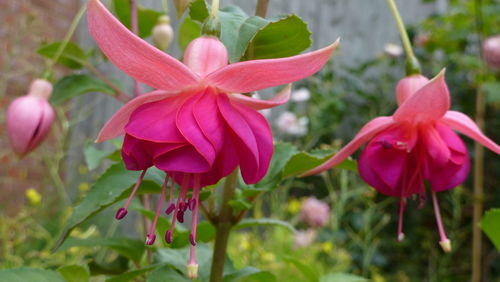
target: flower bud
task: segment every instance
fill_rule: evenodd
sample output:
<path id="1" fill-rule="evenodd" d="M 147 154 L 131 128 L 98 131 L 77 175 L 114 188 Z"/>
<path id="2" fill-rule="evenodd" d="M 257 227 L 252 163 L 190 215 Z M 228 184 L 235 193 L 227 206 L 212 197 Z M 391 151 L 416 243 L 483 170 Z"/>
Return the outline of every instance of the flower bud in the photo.
<path id="1" fill-rule="evenodd" d="M 396 94 L 398 105 L 401 105 L 404 101 L 429 82 L 429 79 L 421 75 L 417 74 L 409 76 L 408 76 L 404 78 L 399 81 L 396 87 Z"/>
<path id="2" fill-rule="evenodd" d="M 400 45 L 392 43 L 388 43 L 384 45 L 384 53 L 390 57 L 395 58 L 399 57 L 403 55 L 403 49 Z"/>
<path id="3" fill-rule="evenodd" d="M 489 66 L 495 69 L 500 69 L 500 35 L 496 35 L 488 38 L 484 41 L 483 46 L 483 55 L 484 59 Z"/>
<path id="4" fill-rule="evenodd" d="M 307 247 L 308 246 L 315 240 L 316 236 L 316 232 L 312 229 L 310 229 L 303 231 L 301 230 L 296 232 L 294 236 L 294 247 L 295 249 Z"/>
<path id="5" fill-rule="evenodd" d="M 24 96 L 15 99 L 9 106 L 7 112 L 7 129 L 10 143 L 15 153 L 22 157 L 36 148 L 44 139 L 47 135 L 54 120 L 55 114 L 47 100 L 51 94 L 52 90 L 52 86 L 50 82 L 42 79 L 37 79 L 32 82 L 28 95 Z"/>
<path id="6" fill-rule="evenodd" d="M 306 200 L 305 201 L 302 206 L 301 215 L 303 221 L 312 227 L 316 228 L 321 227 L 327 224 L 329 218 L 329 214 L 330 210 L 328 205 L 321 201 L 311 197 Z"/>
<path id="7" fill-rule="evenodd" d="M 155 26 L 152 31 L 152 38 L 155 46 L 160 49 L 162 50 L 166 50 L 169 46 L 173 38 L 173 30 L 170 24 L 170 20 L 169 17 L 164 15 L 159 17 L 158 22 Z"/>

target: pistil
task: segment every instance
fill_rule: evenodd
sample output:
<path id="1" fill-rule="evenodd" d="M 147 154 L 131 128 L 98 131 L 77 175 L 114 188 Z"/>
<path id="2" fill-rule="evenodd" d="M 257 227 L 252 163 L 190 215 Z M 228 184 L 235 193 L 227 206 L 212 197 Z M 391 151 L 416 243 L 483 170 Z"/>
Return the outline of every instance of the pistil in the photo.
<path id="1" fill-rule="evenodd" d="M 440 236 L 440 241 L 439 243 L 442 248 L 444 252 L 450 252 L 451 250 L 451 243 L 449 239 L 447 238 L 442 222 L 439 206 L 436 194 L 433 190 L 432 192 L 432 198 L 434 209 L 436 219 Z"/>

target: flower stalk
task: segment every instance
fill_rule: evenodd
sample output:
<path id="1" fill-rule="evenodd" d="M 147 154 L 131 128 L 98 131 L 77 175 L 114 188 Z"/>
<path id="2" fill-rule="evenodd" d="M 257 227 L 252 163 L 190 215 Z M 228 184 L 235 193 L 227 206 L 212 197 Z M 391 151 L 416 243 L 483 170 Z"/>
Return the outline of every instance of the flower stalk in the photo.
<path id="1" fill-rule="evenodd" d="M 418 60 L 415 55 L 413 51 L 412 46 L 403 21 L 400 15 L 394 0 L 387 0 L 392 13 L 396 21 L 397 26 L 400 34 L 404 49 L 407 56 L 406 63 L 406 75 L 408 76 L 421 73 L 421 68 Z"/>

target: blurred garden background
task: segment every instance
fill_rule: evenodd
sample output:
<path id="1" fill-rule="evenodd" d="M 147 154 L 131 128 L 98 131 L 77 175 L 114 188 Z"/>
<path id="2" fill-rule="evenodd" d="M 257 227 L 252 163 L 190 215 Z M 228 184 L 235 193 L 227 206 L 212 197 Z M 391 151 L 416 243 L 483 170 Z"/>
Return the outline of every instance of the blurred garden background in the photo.
<path id="1" fill-rule="evenodd" d="M 272 19 L 284 14 L 297 14 L 307 25 L 311 38 L 310 51 L 322 48 L 340 37 L 341 43 L 328 64 L 317 74 L 294 84 L 290 102 L 280 107 L 262 112 L 272 127 L 276 145 L 271 168 L 263 181 L 251 186 L 240 183 L 230 202 L 231 208 L 242 220 L 234 226 L 229 240 L 223 281 L 500 281 L 500 252 L 484 233 L 472 234 L 481 225 L 474 213 L 500 207 L 500 158 L 490 150 L 478 151 L 471 139 L 463 138 L 473 159 L 479 156 L 484 166 L 471 173 L 466 182 L 454 189 L 439 194 L 443 220 L 453 247 L 449 254 L 441 250 L 434 216 L 429 198 L 421 208 L 419 200 L 410 200 L 405 218 L 405 240 L 397 241 L 398 199 L 382 195 L 361 180 L 354 160 L 345 161 L 341 166 L 315 176 L 300 178 L 297 172 L 302 163 L 319 164 L 352 139 L 362 126 L 372 118 L 392 114 L 396 108 L 395 85 L 405 74 L 405 56 L 396 25 L 385 0 L 270 0 L 266 17 Z M 124 93 L 132 94 L 133 80 L 106 60 L 88 33 L 85 17 L 81 20 L 49 78 L 54 84 L 54 93 L 50 101 L 56 113 L 55 121 L 45 143 L 21 159 L 12 150 L 7 136 L 6 109 L 15 98 L 26 94 L 30 82 L 43 73 L 85 1 L 67 0 L 1 0 L 0 5 L 0 223 L 0 281 L 124 281 L 185 281 L 185 267 L 190 234 L 180 225 L 172 245 L 161 240 L 151 247 L 143 244 L 145 220 L 154 216 L 138 201 L 134 201 L 128 217 L 120 222 L 114 220 L 114 214 L 128 195 L 121 195 L 86 210 L 87 214 L 75 220 L 74 210 L 95 190 L 118 185 L 110 177 L 110 170 L 120 170 L 120 139 L 98 144 L 93 142 L 104 123 L 122 104 L 115 99 L 115 86 Z M 484 133 L 498 143 L 500 135 L 500 43 L 496 43 L 496 67 L 484 59 L 484 40 L 500 34 L 500 0 L 398 0 L 398 6 L 425 76 L 434 77 L 444 66 L 452 101 L 452 109 L 484 121 Z M 146 41 L 152 42 L 151 32 L 161 14 L 169 14 L 174 37 L 166 52 L 179 59 L 188 42 L 201 30 L 188 6 L 186 13 L 178 13 L 180 1 L 137 0 Z M 208 281 L 215 228 L 205 217 L 198 225 L 200 243 L 197 247 L 201 281 Z M 237 5 L 248 15 L 254 15 L 257 1 L 221 0 L 221 8 Z M 217 187 L 208 187 L 202 197 L 209 209 L 216 208 L 222 191 Z M 120 19 L 120 11 L 129 0 L 103 1 Z M 20 268 L 30 274 L 31 280 L 12 280 L 15 275 L 1 270 Z M 474 179 L 483 176 L 483 193 L 474 192 Z M 157 192 L 159 185 L 152 177 L 143 190 Z M 160 219 L 160 238 L 169 223 Z M 115 177 L 123 180 L 129 177 L 123 168 Z M 498 233 L 500 222 L 496 218 L 492 229 Z M 269 97 L 273 91 L 262 91 L 258 96 Z M 157 194 L 149 200 L 156 207 Z"/>

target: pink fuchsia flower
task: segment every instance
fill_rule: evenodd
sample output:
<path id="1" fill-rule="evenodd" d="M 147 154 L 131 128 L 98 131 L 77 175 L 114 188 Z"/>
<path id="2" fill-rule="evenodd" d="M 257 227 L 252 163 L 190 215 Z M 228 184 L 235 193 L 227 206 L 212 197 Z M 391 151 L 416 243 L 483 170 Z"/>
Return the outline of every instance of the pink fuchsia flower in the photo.
<path id="1" fill-rule="evenodd" d="M 432 199 L 440 235 L 440 243 L 445 251 L 451 250 L 451 244 L 445 233 L 441 219 L 436 193 L 454 188 L 465 180 L 469 171 L 469 157 L 466 147 L 463 142 L 453 130 L 457 131 L 475 140 L 496 153 L 500 153 L 500 147 L 484 135 L 470 118 L 460 112 L 450 111 L 450 97 L 444 77 L 444 70 L 433 79 L 429 81 L 425 76 L 415 75 L 403 79 L 398 83 L 396 91 L 399 107 L 393 115 L 375 118 L 366 124 L 351 142 L 344 147 L 327 162 L 305 173 L 307 175 L 319 173 L 338 164 L 356 151 L 359 147 L 368 142 L 359 159 L 358 166 L 361 177 L 370 185 L 380 192 L 389 196 L 401 198 L 400 205 L 400 216 L 398 232 L 398 239 L 402 240 L 404 236 L 402 229 L 402 218 L 407 198 L 414 194 L 425 197 L 425 190 L 424 181 L 428 181 L 431 189 Z"/>
<path id="2" fill-rule="evenodd" d="M 329 206 L 325 203 L 313 197 L 310 197 L 305 200 L 302 206 L 301 211 L 301 216 L 302 220 L 310 226 L 314 228 L 318 228 L 323 226 L 327 224 L 329 219 L 330 211 Z"/>
<path id="3" fill-rule="evenodd" d="M 483 55 L 484 59 L 489 66 L 496 69 L 500 69 L 500 35 L 495 35 L 497 36 L 492 36 L 486 39 L 483 43 Z"/>
<path id="4" fill-rule="evenodd" d="M 9 106 L 7 112 L 7 130 L 10 143 L 15 153 L 22 157 L 36 148 L 46 137 L 52 125 L 55 115 L 51 106 L 47 101 L 52 92 L 52 84 L 46 80 L 42 79 L 36 79 L 31 84 L 28 95 L 24 96 L 15 99 Z"/>
<path id="5" fill-rule="evenodd" d="M 290 98 L 290 85 L 270 100 L 259 100 L 240 94 L 289 83 L 309 76 L 320 70 L 330 57 L 338 42 L 320 50 L 288 58 L 246 61 L 228 65 L 228 54 L 224 45 L 216 37 L 202 36 L 192 41 L 185 52 L 183 63 L 153 47 L 129 31 L 97 0 L 89 0 L 88 5 L 88 20 L 90 33 L 106 56 L 120 69 L 137 80 L 159 90 L 144 94 L 130 101 L 107 122 L 97 138 L 97 143 L 125 134 L 122 154 L 126 167 L 131 170 L 143 170 L 142 174 L 125 206 L 117 211 L 116 218 L 121 219 L 126 215 L 128 206 L 148 168 L 154 166 L 166 172 L 167 176 L 162 191 L 162 200 L 169 179 L 171 179 L 170 201 L 166 213 L 173 213 L 171 228 L 166 233 L 165 240 L 170 243 L 176 221 L 183 222 L 186 209 L 192 210 L 193 222 L 190 238 L 192 247 L 196 244 L 196 228 L 199 192 L 202 187 L 216 183 L 239 166 L 245 183 L 256 183 L 266 174 L 273 151 L 272 134 L 266 119 L 256 111 L 281 105 Z M 146 244 L 151 244 L 155 241 L 154 228 L 162 206 L 160 201 Z M 177 202 L 172 203 L 174 182 L 181 186 Z M 191 199 L 185 199 L 189 188 L 193 191 Z M 190 265 L 196 265 L 192 248 Z"/>

